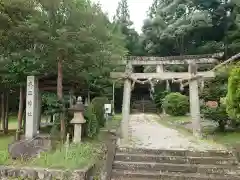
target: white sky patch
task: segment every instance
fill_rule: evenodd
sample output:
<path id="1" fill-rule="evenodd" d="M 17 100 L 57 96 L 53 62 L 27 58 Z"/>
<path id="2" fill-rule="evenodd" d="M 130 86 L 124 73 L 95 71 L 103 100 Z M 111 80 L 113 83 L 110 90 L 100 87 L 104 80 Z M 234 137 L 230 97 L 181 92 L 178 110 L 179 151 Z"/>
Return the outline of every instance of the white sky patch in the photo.
<path id="1" fill-rule="evenodd" d="M 143 24 L 144 19 L 146 19 L 148 10 L 153 1 L 154 0 L 128 0 L 128 2 L 130 13 L 131 20 L 133 21 L 135 29 L 140 33 L 141 33 L 141 29 Z M 107 12 L 111 20 L 116 12 L 116 9 L 118 5 L 119 0 L 92 0 L 92 1 L 97 3 L 98 2 L 100 3 L 104 12 Z"/>

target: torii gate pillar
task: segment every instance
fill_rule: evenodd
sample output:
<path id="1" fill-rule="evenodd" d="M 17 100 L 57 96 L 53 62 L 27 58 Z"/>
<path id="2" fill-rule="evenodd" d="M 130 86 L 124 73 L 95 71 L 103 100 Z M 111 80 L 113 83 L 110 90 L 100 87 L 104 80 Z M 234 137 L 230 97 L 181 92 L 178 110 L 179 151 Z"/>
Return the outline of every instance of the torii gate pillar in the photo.
<path id="1" fill-rule="evenodd" d="M 122 145 L 126 145 L 128 144 L 129 136 L 129 132 L 128 134 L 129 128 L 130 110 L 131 91 L 131 80 L 127 78 L 124 81 L 123 101 L 122 108 L 122 114 L 121 131 L 121 143 Z M 129 63 L 128 63 L 126 68 L 126 72 L 124 73 L 130 74 L 132 71 L 132 65 Z"/>
<path id="2" fill-rule="evenodd" d="M 200 107 L 199 94 L 198 83 L 198 79 L 193 78 L 195 79 L 190 80 L 189 85 L 189 92 L 190 102 L 190 112 L 192 120 L 192 125 L 193 135 L 197 137 L 201 137 L 201 124 Z M 197 67 L 196 63 L 190 63 L 189 66 L 189 73 L 190 73 L 192 77 L 196 76 L 197 72 Z"/>

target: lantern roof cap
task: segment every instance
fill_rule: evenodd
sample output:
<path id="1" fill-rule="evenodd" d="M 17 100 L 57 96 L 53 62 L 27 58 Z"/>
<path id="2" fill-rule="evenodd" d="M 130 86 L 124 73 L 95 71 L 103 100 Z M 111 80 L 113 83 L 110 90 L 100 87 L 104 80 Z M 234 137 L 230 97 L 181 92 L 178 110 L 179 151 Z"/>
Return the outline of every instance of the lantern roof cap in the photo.
<path id="1" fill-rule="evenodd" d="M 82 97 L 80 95 L 77 99 L 77 101 L 75 105 L 73 107 L 69 108 L 70 111 L 77 112 L 83 112 L 84 110 L 84 105 L 82 101 Z"/>

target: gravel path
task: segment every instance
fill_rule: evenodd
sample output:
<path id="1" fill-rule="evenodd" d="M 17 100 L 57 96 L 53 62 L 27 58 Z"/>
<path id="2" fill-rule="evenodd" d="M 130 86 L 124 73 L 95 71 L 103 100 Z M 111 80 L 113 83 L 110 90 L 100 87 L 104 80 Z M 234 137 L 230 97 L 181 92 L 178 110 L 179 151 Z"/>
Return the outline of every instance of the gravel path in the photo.
<path id="1" fill-rule="evenodd" d="M 134 114 L 136 115 L 131 115 L 129 127 L 130 135 L 131 146 L 140 148 L 159 149 L 178 149 L 201 150 L 207 150 L 212 149 L 225 150 L 225 147 L 222 146 L 214 143 L 207 142 L 202 140 L 198 140 L 195 138 L 191 136 L 187 137 L 182 134 L 176 130 L 166 127 L 158 123 L 156 120 L 160 118 L 156 115 L 142 114 Z"/>

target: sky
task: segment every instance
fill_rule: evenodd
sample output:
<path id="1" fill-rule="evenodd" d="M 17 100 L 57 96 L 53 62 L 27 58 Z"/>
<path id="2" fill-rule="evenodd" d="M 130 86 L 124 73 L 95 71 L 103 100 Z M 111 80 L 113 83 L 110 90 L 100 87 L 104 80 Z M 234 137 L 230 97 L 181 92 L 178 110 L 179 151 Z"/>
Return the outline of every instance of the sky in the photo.
<path id="1" fill-rule="evenodd" d="M 135 29 L 140 33 L 141 32 L 141 28 L 143 24 L 143 20 L 146 19 L 146 13 L 148 10 L 153 1 L 154 0 L 128 0 L 128 2 L 130 13 L 131 20 L 133 21 Z M 107 12 L 111 20 L 114 14 L 115 14 L 116 10 L 119 0 L 93 0 L 93 2 L 99 2 L 101 5 L 104 12 Z"/>

